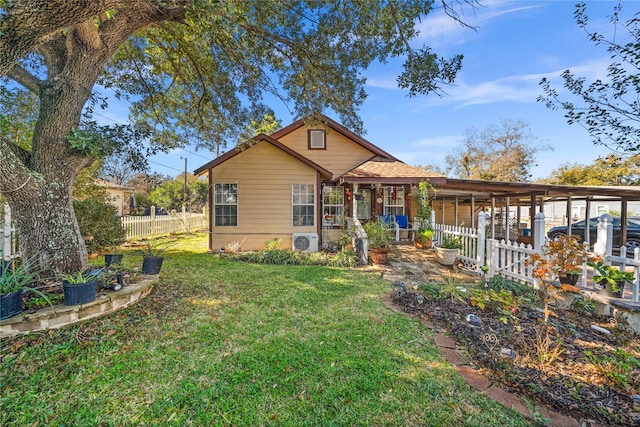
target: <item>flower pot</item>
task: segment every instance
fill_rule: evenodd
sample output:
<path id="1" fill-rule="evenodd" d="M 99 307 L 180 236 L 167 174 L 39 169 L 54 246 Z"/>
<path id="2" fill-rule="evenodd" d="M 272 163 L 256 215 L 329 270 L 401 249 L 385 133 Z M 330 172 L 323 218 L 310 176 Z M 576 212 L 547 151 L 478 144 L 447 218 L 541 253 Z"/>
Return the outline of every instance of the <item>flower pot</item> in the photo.
<path id="1" fill-rule="evenodd" d="M 108 267 L 112 265 L 118 265 L 122 262 L 123 254 L 105 254 L 105 266 Z"/>
<path id="2" fill-rule="evenodd" d="M 575 286 L 578 281 L 579 277 L 580 279 L 580 274 L 574 274 L 568 273 L 570 274 L 560 275 L 559 280 L 561 284 L 566 284 Z"/>
<path id="3" fill-rule="evenodd" d="M 458 254 L 459 249 L 452 249 L 435 246 L 436 254 L 436 260 L 441 264 L 446 266 L 450 266 L 454 264 Z"/>
<path id="4" fill-rule="evenodd" d="M 386 263 L 388 256 L 389 248 L 370 248 L 369 250 L 372 262 L 375 264 L 382 264 Z"/>
<path id="5" fill-rule="evenodd" d="M 423 241 L 419 239 L 414 239 L 413 243 L 415 248 L 420 249 L 430 249 L 432 245 L 432 239 L 430 238 Z"/>
<path id="6" fill-rule="evenodd" d="M 79 305 L 88 303 L 94 301 L 96 297 L 97 288 L 98 282 L 96 278 L 85 283 L 76 284 L 72 284 L 65 280 L 62 281 L 65 305 L 71 306 L 72 305 Z"/>
<path id="7" fill-rule="evenodd" d="M 18 290 L 10 293 L 0 295 L 0 320 L 12 317 L 16 315 L 21 313 L 23 308 L 22 303 L 22 290 Z"/>
<path id="8" fill-rule="evenodd" d="M 164 257 L 154 257 L 146 256 L 143 258 L 142 271 L 145 274 L 152 275 L 156 275 L 160 273 L 161 268 L 163 261 Z"/>
<path id="9" fill-rule="evenodd" d="M 604 280 L 600 283 L 603 289 L 598 290 L 598 293 L 609 297 L 616 298 L 621 298 L 624 290 L 625 282 L 617 282 L 617 286 L 618 290 L 614 291 L 611 284 L 608 281 Z"/>

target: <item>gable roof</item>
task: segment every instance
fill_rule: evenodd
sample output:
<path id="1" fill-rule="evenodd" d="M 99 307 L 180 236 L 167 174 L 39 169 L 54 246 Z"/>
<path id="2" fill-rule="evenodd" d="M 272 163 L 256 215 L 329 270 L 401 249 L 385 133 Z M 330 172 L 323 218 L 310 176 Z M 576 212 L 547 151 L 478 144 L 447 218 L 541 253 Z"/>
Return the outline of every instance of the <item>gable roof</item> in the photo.
<path id="1" fill-rule="evenodd" d="M 339 184 L 360 182 L 363 183 L 395 183 L 399 184 L 410 183 L 417 183 L 424 180 L 427 180 L 432 183 L 442 183 L 446 182 L 446 177 L 428 171 L 424 169 L 408 165 L 398 160 L 376 156 L 347 172 L 341 176 L 337 180 Z"/>
<path id="2" fill-rule="evenodd" d="M 194 175 L 199 175 L 213 168 L 242 153 L 244 150 L 249 149 L 259 142 L 264 141 L 283 151 L 326 176 L 332 179 L 332 172 L 331 172 L 297 152 L 284 145 L 275 139 L 264 134 L 259 134 L 252 139 L 229 151 L 217 158 L 194 170 Z"/>
<path id="3" fill-rule="evenodd" d="M 393 160 L 400 161 L 390 154 L 358 135 L 343 126 L 335 121 L 324 115 L 321 115 L 323 124 L 350 139 L 378 156 Z M 274 139 L 278 139 L 302 127 L 306 126 L 304 119 L 301 119 L 279 130 L 271 135 Z"/>

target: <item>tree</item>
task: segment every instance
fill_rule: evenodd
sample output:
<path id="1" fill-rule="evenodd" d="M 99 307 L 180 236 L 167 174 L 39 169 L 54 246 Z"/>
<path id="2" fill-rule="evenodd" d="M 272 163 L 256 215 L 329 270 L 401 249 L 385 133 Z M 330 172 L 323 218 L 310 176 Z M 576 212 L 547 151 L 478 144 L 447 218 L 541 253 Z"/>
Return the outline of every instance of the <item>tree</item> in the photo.
<path id="1" fill-rule="evenodd" d="M 264 117 L 263 94 L 269 92 L 290 101 L 299 117 L 318 117 L 323 110 L 332 109 L 353 131 L 363 131 L 356 111 L 365 98 L 363 70 L 372 62 L 404 56 L 404 69 L 397 82 L 412 95 L 442 92 L 442 85 L 453 82 L 463 57 L 439 58 L 427 46 L 415 47 L 418 21 L 432 10 L 432 3 L 423 0 L 351 2 L 247 1 L 176 0 L 161 2 L 154 0 L 47 0 L 0 0 L 0 77 L 5 76 L 37 97 L 39 110 L 30 143 L 26 149 L 3 136 L 0 140 L 0 190 L 15 213 L 25 256 L 38 258 L 39 267 L 71 272 L 86 266 L 87 254 L 72 206 L 71 188 L 78 173 L 97 159 L 114 151 L 96 124 L 81 120 L 84 111 L 105 101 L 92 91 L 97 81 L 133 101 L 132 113 L 135 128 L 150 133 L 153 142 L 171 147 L 193 137 L 188 130 L 193 126 L 203 133 L 208 119 L 215 125 L 214 135 L 233 129 L 235 117 L 258 120 Z M 190 141 L 206 145 L 207 141 Z"/>
<path id="2" fill-rule="evenodd" d="M 585 77 L 577 77 L 569 70 L 565 70 L 561 76 L 564 81 L 563 86 L 569 91 L 568 95 L 561 96 L 548 79 L 543 77 L 541 84 L 544 94 L 537 99 L 545 103 L 547 107 L 554 110 L 562 109 L 569 124 L 579 124 L 587 130 L 593 139 L 594 144 L 606 146 L 614 150 L 629 153 L 636 153 L 640 151 L 640 74 L 640 11 L 625 22 L 621 21 L 620 13 L 622 9 L 620 3 L 615 7 L 611 20 L 614 35 L 608 38 L 598 32 L 589 30 L 585 3 L 580 3 L 577 7 L 574 15 L 577 23 L 586 33 L 589 39 L 597 46 L 605 47 L 610 54 L 612 62 L 608 67 L 607 81 L 598 79 L 588 84 Z M 619 41 L 624 40 L 627 36 L 624 44 Z"/>
<path id="3" fill-rule="evenodd" d="M 499 126 L 491 125 L 481 132 L 474 128 L 467 131 L 467 135 L 461 146 L 446 156 L 447 167 L 458 177 L 469 179 L 491 180 L 511 182 L 528 182 L 531 177 L 530 169 L 535 166 L 535 155 L 538 151 L 552 149 L 548 146 L 535 144 L 536 138 L 532 135 L 528 124 L 522 121 L 514 121 L 504 119 Z"/>
<path id="4" fill-rule="evenodd" d="M 552 184 L 571 185 L 619 186 L 626 185 L 640 185 L 640 155 L 636 155 L 625 157 L 619 155 L 611 154 L 607 156 L 597 158 L 592 165 L 568 164 L 562 165 L 558 168 L 552 171 L 549 177 L 545 181 Z"/>
<path id="5" fill-rule="evenodd" d="M 184 198 L 185 185 L 184 187 L 184 173 L 175 179 L 167 180 L 163 182 L 150 192 L 148 198 L 151 203 L 158 207 L 162 207 L 168 210 L 172 210 L 181 211 Z M 208 182 L 191 174 L 187 174 L 186 197 L 186 206 L 189 211 L 199 211 L 206 205 Z"/>

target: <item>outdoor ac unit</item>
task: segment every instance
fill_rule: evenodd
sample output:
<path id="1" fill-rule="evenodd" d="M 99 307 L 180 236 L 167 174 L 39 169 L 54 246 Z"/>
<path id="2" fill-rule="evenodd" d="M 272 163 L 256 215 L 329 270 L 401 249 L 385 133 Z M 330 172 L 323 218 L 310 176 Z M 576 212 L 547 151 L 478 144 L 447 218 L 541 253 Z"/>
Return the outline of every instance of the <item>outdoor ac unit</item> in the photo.
<path id="1" fill-rule="evenodd" d="M 297 251 L 306 252 L 318 252 L 318 233 L 293 233 L 292 238 L 292 249 Z"/>

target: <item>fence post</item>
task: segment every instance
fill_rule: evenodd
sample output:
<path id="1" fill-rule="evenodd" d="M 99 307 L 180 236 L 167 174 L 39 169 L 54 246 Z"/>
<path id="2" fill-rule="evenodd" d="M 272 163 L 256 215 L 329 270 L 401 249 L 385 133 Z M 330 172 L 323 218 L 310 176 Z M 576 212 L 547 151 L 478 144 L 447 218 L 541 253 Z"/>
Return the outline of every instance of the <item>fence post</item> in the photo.
<path id="1" fill-rule="evenodd" d="M 540 252 L 545 242 L 545 216 L 543 212 L 539 212 L 535 215 L 534 224 L 534 236 L 533 247 L 536 251 Z"/>
<path id="2" fill-rule="evenodd" d="M 152 236 L 155 235 L 156 223 L 155 225 L 156 219 L 156 208 L 155 206 L 151 206 L 150 208 L 151 224 L 151 234 Z"/>
<path id="3" fill-rule="evenodd" d="M 485 256 L 487 244 L 486 233 L 486 219 L 489 215 L 482 210 L 478 215 L 477 238 L 477 262 L 478 268 L 482 268 L 486 264 Z"/>
<path id="4" fill-rule="evenodd" d="M 183 228 L 183 233 L 186 233 L 189 229 L 187 222 L 187 218 L 186 209 L 185 205 L 182 205 L 182 210 Z"/>
<path id="5" fill-rule="evenodd" d="M 613 226 L 613 217 L 608 214 L 604 214 L 599 217 L 598 222 L 596 240 L 594 247 L 594 253 L 601 256 L 608 256 L 612 255 Z"/>
<path id="6" fill-rule="evenodd" d="M 493 239 L 488 239 L 488 254 L 487 261 L 489 269 L 488 272 L 490 278 L 494 276 L 497 270 L 496 265 L 498 259 L 498 255 L 497 240 Z"/>
<path id="7" fill-rule="evenodd" d="M 3 239 L 1 247 L 2 258 L 7 260 L 12 258 L 13 253 L 12 246 L 12 231 L 11 210 L 8 204 L 5 203 L 4 208 L 4 216 L 3 231 L 2 235 Z"/>

